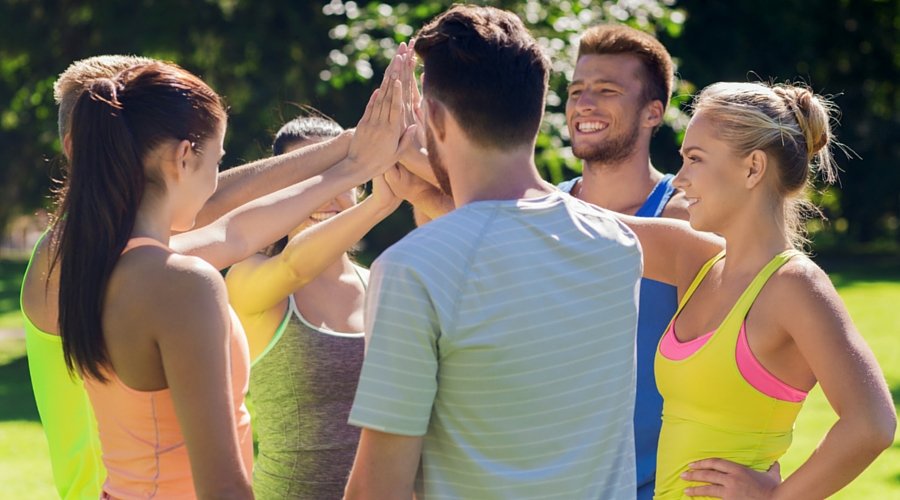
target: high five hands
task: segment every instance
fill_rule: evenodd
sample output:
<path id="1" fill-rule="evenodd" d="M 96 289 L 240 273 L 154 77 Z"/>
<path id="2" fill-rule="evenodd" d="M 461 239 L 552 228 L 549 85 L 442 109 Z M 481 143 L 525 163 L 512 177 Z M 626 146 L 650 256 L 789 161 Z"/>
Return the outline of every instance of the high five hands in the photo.
<path id="1" fill-rule="evenodd" d="M 374 91 L 369 100 L 364 113 L 356 128 L 349 147 L 348 159 L 370 172 L 373 177 L 382 173 L 398 160 L 400 140 L 406 130 L 406 120 L 404 114 L 404 91 L 400 76 L 404 65 L 408 64 L 405 44 L 403 44 L 404 51 L 396 54 L 386 70 L 380 87 Z"/>

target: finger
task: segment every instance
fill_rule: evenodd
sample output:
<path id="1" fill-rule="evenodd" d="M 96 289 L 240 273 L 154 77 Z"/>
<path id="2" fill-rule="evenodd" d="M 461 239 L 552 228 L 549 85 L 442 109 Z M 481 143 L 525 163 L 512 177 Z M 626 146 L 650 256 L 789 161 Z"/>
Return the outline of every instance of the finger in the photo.
<path id="1" fill-rule="evenodd" d="M 780 464 L 776 460 L 766 473 L 766 474 L 777 479 L 780 483 L 781 479 Z"/>
<path id="2" fill-rule="evenodd" d="M 726 490 L 723 486 L 717 485 L 704 485 L 706 486 L 689 487 L 684 490 L 685 495 L 692 497 L 695 496 L 701 496 L 717 498 L 725 498 Z"/>
<path id="3" fill-rule="evenodd" d="M 728 475 L 724 473 L 707 469 L 703 469 L 701 470 L 692 470 L 681 474 L 681 477 L 686 480 L 721 485 L 725 485 L 728 480 Z"/>
<path id="4" fill-rule="evenodd" d="M 397 79 L 394 83 L 393 88 L 392 100 L 390 104 L 390 111 L 389 122 L 392 124 L 401 124 L 403 117 L 403 106 L 404 105 L 402 83 Z"/>
<path id="5" fill-rule="evenodd" d="M 403 56 L 397 53 L 391 60 L 385 72 L 381 85 L 382 92 L 386 92 L 391 83 L 390 83 L 393 79 L 397 77 L 398 69 L 398 65 L 402 64 Z"/>
<path id="6" fill-rule="evenodd" d="M 381 111 L 382 106 L 384 101 L 386 97 L 384 91 L 380 89 L 376 89 L 375 93 L 375 98 L 373 103 L 373 107 L 371 115 L 371 121 L 380 121 Z"/>
<path id="7" fill-rule="evenodd" d="M 379 89 L 376 89 L 371 95 L 369 100 L 367 104 L 362 117 L 359 122 L 359 125 L 363 125 L 372 119 L 373 114 L 375 107 L 375 103 L 378 97 Z"/>
<path id="8" fill-rule="evenodd" d="M 689 464 L 690 469 L 710 469 L 728 473 L 736 473 L 745 467 L 730 461 L 716 458 L 702 460 Z"/>
<path id="9" fill-rule="evenodd" d="M 397 97 L 396 87 L 399 82 L 399 80 L 393 75 L 390 81 L 390 85 L 388 85 L 385 92 L 384 99 L 380 102 L 379 121 L 382 122 L 389 121 L 391 117 L 390 115 L 393 104 Z"/>

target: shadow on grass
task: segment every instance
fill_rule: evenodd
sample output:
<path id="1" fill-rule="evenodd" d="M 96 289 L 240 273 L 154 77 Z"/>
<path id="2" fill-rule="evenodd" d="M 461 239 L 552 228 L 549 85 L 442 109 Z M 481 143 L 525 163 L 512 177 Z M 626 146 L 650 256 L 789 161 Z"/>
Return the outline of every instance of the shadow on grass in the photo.
<path id="1" fill-rule="evenodd" d="M 33 395 L 26 356 L 22 356 L 0 366 L 0 421 L 6 421 L 21 420 L 39 422 L 39 416 Z"/>

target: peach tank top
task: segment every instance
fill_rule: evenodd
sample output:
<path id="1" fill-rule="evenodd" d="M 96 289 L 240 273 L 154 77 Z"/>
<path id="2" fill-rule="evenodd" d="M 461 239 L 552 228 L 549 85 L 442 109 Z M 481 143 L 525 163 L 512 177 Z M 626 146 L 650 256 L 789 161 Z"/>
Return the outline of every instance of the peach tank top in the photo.
<path id="1" fill-rule="evenodd" d="M 103 490 L 105 498 L 133 499 L 138 498 L 194 499 L 195 493 L 188 453 L 168 388 L 155 391 L 139 391 L 126 386 L 112 370 L 107 370 L 108 382 L 104 384 L 88 377 L 84 382 L 96 416 L 102 451 L 102 458 L 108 474 Z M 250 478 L 252 473 L 253 449 L 250 415 L 244 403 L 249 381 L 249 354 L 246 337 L 234 311 L 229 308 L 231 318 L 230 347 L 233 401 L 243 462 Z M 138 247 L 152 245 L 172 251 L 158 241 L 148 238 L 132 238 L 122 253 Z"/>

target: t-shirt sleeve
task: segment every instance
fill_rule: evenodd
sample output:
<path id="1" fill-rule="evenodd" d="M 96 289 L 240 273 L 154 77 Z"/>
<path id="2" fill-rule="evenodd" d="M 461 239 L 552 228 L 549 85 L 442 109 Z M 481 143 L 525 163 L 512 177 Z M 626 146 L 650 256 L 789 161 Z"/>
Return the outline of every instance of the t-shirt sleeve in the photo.
<path id="1" fill-rule="evenodd" d="M 422 275 L 407 263 L 393 262 L 389 259 L 377 260 L 372 268 L 366 302 L 365 325 L 367 340 L 366 355 L 349 420 L 350 424 L 389 433 L 411 436 L 421 436 L 426 433 L 437 388 L 438 353 L 437 340 L 439 329 L 437 314 Z"/>

